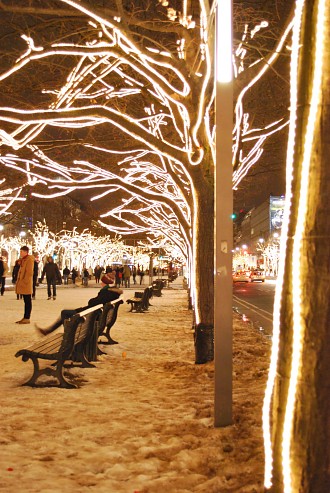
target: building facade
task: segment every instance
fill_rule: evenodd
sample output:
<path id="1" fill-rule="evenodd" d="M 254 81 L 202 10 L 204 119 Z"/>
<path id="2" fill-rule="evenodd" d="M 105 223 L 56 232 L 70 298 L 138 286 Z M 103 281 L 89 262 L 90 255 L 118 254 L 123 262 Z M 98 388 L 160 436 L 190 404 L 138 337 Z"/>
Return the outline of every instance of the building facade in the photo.
<path id="1" fill-rule="evenodd" d="M 261 267 L 273 272 L 277 270 L 273 262 L 271 268 L 267 259 L 269 255 L 273 255 L 278 251 L 280 234 L 282 226 L 285 196 L 271 196 L 266 201 L 250 210 L 244 217 L 240 225 L 237 225 L 234 240 L 234 268 L 248 268 Z M 237 261 L 235 266 L 235 256 Z"/>

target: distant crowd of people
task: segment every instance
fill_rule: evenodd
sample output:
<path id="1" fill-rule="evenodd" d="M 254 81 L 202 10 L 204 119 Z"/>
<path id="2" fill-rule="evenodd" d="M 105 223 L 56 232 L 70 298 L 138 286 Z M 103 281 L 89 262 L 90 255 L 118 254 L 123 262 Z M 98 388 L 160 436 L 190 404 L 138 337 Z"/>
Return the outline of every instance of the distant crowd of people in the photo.
<path id="1" fill-rule="evenodd" d="M 25 245 L 20 248 L 20 257 L 16 261 L 12 271 L 12 282 L 15 286 L 16 298 L 24 300 L 24 313 L 22 318 L 15 323 L 21 324 L 29 324 L 32 308 L 32 301 L 36 296 L 36 287 L 46 278 L 48 300 L 56 300 L 56 288 L 57 284 L 68 284 L 70 279 L 74 285 L 79 275 L 78 270 L 74 267 L 70 270 L 66 264 L 61 274 L 59 267 L 51 256 L 47 257 L 40 276 L 39 263 L 40 261 L 38 253 L 30 254 L 28 246 Z M 131 283 L 131 277 L 133 277 L 133 284 L 137 283 L 136 279 L 138 275 L 141 285 L 143 282 L 144 272 L 143 268 L 134 266 L 124 265 L 113 268 L 109 266 L 103 267 L 97 265 L 94 269 L 83 267 L 81 274 L 81 281 L 84 286 L 88 286 L 88 281 L 94 276 L 96 284 L 100 283 L 103 286 L 98 295 L 101 300 L 104 289 L 108 290 L 113 288 L 116 298 L 122 291 L 120 286 L 129 288 Z M 6 279 L 9 274 L 9 268 L 5 257 L 0 257 L 0 278 L 1 282 L 0 291 L 2 297 L 5 291 Z M 108 299 L 111 293 L 104 298 Z"/>
<path id="2" fill-rule="evenodd" d="M 30 318 L 32 307 L 32 302 L 36 297 L 36 287 L 46 279 L 47 287 L 47 300 L 56 300 L 56 291 L 58 283 L 66 285 L 71 281 L 75 285 L 77 278 L 81 278 L 81 284 L 88 287 L 88 281 L 94 278 L 97 285 L 100 283 L 104 285 L 104 280 L 108 279 L 106 284 L 118 290 L 122 287 L 130 288 L 131 284 L 131 278 L 134 285 L 138 283 L 142 285 L 145 272 L 142 267 L 130 266 L 126 264 L 116 267 L 96 265 L 94 269 L 84 266 L 80 274 L 76 267 L 70 269 L 66 264 L 62 272 L 54 261 L 53 256 L 48 256 L 41 271 L 39 253 L 30 254 L 28 246 L 22 246 L 20 250 L 20 258 L 16 260 L 12 270 L 12 282 L 15 286 L 17 300 L 24 299 L 24 317 L 15 323 L 26 324 L 30 323 Z M 5 291 L 6 277 L 8 277 L 10 271 L 5 257 L 0 257 L 0 292 L 2 297 Z"/>
<path id="3" fill-rule="evenodd" d="M 68 285 L 70 280 L 74 284 L 76 284 L 77 278 L 81 278 L 81 284 L 88 287 L 88 281 L 94 278 L 96 283 L 103 285 L 98 295 L 102 299 L 104 289 L 108 290 L 114 289 L 113 293 L 109 293 L 106 298 L 110 296 L 118 296 L 122 291 L 122 287 L 129 288 L 131 285 L 131 278 L 133 284 L 143 284 L 144 276 L 150 272 L 144 270 L 142 266 L 128 265 L 129 264 L 103 267 L 97 264 L 94 269 L 84 266 L 81 273 L 74 266 L 71 270 L 66 264 L 61 273 L 58 266 L 54 261 L 53 256 L 48 256 L 44 265 L 41 267 L 38 253 L 30 254 L 29 247 L 24 245 L 20 250 L 20 258 L 16 260 L 12 270 L 12 282 L 15 286 L 17 300 L 24 299 L 24 311 L 23 318 L 17 321 L 18 324 L 29 324 L 32 307 L 32 302 L 36 297 L 36 287 L 46 279 L 47 286 L 47 300 L 56 300 L 57 288 L 58 284 Z M 6 277 L 9 277 L 9 268 L 5 257 L 0 257 L 0 292 L 2 297 L 5 291 Z M 154 275 L 160 274 L 158 270 L 153 270 Z M 165 272 L 163 268 L 162 272 L 162 276 Z M 173 270 L 173 275 L 177 275 Z M 168 275 L 170 279 L 171 271 Z"/>

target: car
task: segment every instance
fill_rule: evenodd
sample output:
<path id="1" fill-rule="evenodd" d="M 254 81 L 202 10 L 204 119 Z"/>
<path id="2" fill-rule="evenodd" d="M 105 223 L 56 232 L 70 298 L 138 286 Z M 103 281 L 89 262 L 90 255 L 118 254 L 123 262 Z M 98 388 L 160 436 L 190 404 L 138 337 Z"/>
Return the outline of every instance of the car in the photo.
<path id="1" fill-rule="evenodd" d="M 250 274 L 249 271 L 239 270 L 240 271 L 233 272 L 233 282 L 251 282 L 249 275 Z"/>
<path id="2" fill-rule="evenodd" d="M 259 281 L 264 282 L 265 280 L 265 275 L 263 271 L 261 270 L 253 270 L 249 271 L 239 270 L 240 271 L 233 272 L 233 282 L 252 282 Z"/>
<path id="3" fill-rule="evenodd" d="M 264 271 L 260 270 L 253 270 L 249 272 L 250 276 L 250 282 L 259 281 L 264 282 L 265 280 L 265 275 Z"/>

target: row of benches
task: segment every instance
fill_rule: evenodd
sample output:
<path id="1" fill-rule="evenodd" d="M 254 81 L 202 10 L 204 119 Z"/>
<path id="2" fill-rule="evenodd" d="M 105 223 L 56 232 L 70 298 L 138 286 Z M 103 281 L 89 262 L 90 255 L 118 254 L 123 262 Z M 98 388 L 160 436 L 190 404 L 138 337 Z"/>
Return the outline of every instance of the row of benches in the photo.
<path id="1" fill-rule="evenodd" d="M 161 279 L 158 279 L 152 283 L 149 287 L 145 288 L 143 292 L 135 292 L 135 296 L 127 300 L 127 303 L 131 305 L 131 312 L 135 311 L 136 312 L 143 312 L 147 311 L 150 305 L 150 299 L 154 296 L 160 297 L 162 294 L 162 290 L 165 286 L 165 282 Z"/>
<path id="2" fill-rule="evenodd" d="M 97 356 L 103 353 L 97 343 L 108 344 L 117 344 L 110 336 L 110 331 L 117 319 L 119 306 L 124 302 L 121 298 L 103 305 L 98 305 L 76 314 L 71 318 L 64 321 L 64 331 L 48 335 L 26 348 L 19 350 L 14 356 L 21 357 L 24 362 L 32 359 L 34 371 L 32 377 L 23 385 L 36 386 L 38 378 L 43 375 L 52 376 L 56 378 L 60 387 L 67 388 L 76 388 L 77 386 L 67 380 L 64 375 L 64 367 L 78 363 L 82 367 L 96 367 L 90 362 L 97 361 Z M 164 286 L 163 280 L 158 280 L 141 292 L 135 292 L 135 296 L 127 300 L 131 307 L 130 312 L 146 312 L 150 305 L 150 299 L 154 296 L 161 296 L 161 292 Z M 50 365 L 40 369 L 39 360 L 55 361 Z M 104 336 L 106 340 L 100 340 Z"/>
<path id="3" fill-rule="evenodd" d="M 14 356 L 18 357 L 22 356 L 22 360 L 25 362 L 32 359 L 34 369 L 32 377 L 23 385 L 37 386 L 36 381 L 42 375 L 52 376 L 56 378 L 60 387 L 67 388 L 77 388 L 77 386 L 67 380 L 63 373 L 64 367 L 68 364 L 79 363 L 81 367 L 96 367 L 90 361 L 97 361 L 98 354 L 104 354 L 98 346 L 98 342 L 101 337 L 105 337 L 107 341 L 100 341 L 104 344 L 117 344 L 110 336 L 110 331 L 117 319 L 119 306 L 124 302 L 121 298 L 103 305 L 98 305 L 76 314 L 72 318 L 64 320 L 64 332 L 58 332 L 47 335 L 40 340 L 24 349 L 19 350 Z M 39 360 L 55 361 L 53 364 L 44 368 L 40 368 Z"/>

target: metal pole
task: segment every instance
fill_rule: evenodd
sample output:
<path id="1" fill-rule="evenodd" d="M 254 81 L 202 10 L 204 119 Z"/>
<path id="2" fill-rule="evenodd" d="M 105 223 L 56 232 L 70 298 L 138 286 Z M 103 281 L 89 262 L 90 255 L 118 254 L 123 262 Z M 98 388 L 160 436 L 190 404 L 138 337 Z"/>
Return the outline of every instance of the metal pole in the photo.
<path id="1" fill-rule="evenodd" d="M 232 0 L 220 0 L 217 7 L 218 11 L 216 35 L 217 45 L 216 55 L 217 63 L 216 100 L 216 160 L 215 183 L 215 304 L 214 321 L 215 345 L 214 349 L 215 363 L 215 384 L 214 425 L 217 427 L 230 425 L 232 421 L 232 259 L 233 237 L 232 215 L 233 207 L 232 178 L 232 140 L 233 118 L 233 86 L 231 76 L 223 79 L 219 76 L 218 70 L 224 68 L 219 55 L 228 50 L 230 69 L 231 73 L 231 59 L 232 47 L 230 30 L 230 43 L 223 38 L 225 28 L 232 25 L 231 13 L 232 9 Z M 225 20 L 225 26 L 219 26 L 219 20 L 224 21 L 226 10 L 231 16 Z"/>
<path id="2" fill-rule="evenodd" d="M 149 285 L 152 285 L 153 279 L 153 254 L 151 253 L 149 257 L 150 258 L 149 263 Z"/>

